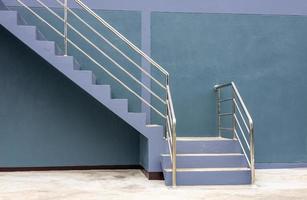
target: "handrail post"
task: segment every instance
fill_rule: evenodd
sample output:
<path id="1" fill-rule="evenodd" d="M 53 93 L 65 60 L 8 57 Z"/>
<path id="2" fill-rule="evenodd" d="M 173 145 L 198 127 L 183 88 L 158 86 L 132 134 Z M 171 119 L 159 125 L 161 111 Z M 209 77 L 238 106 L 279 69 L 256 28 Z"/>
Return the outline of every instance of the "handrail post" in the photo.
<path id="1" fill-rule="evenodd" d="M 236 127 L 235 114 L 236 114 L 235 99 L 235 92 L 233 87 L 231 87 L 232 91 L 232 114 L 233 114 L 232 118 L 233 134 L 233 139 L 236 139 L 236 133 L 235 135 Z"/>
<path id="2" fill-rule="evenodd" d="M 176 129 L 175 125 L 173 125 L 172 130 L 172 137 L 173 141 L 172 150 L 172 155 L 173 159 L 172 166 L 172 183 L 173 187 L 175 187 L 177 183 L 177 176 L 176 178 L 177 173 L 176 170 L 177 172 L 176 157 Z"/>
<path id="3" fill-rule="evenodd" d="M 220 118 L 221 110 L 221 101 L 220 103 L 221 97 L 221 93 L 220 89 L 216 89 L 216 93 L 217 109 L 217 126 L 219 137 L 221 137 L 221 116 Z"/>
<path id="4" fill-rule="evenodd" d="M 167 117 L 170 115 L 171 116 L 172 116 L 170 120 L 169 121 L 171 129 L 170 131 L 171 131 L 170 135 L 172 143 L 170 152 L 172 159 L 172 185 L 174 188 L 177 184 L 177 171 L 176 154 L 177 154 L 176 149 L 176 125 L 175 112 L 174 114 L 172 99 L 170 91 L 169 82 L 169 75 L 167 75 L 166 78 L 167 97 L 167 102 L 169 105 L 169 107 L 167 107 L 169 114 Z M 168 126 L 168 121 L 166 121 L 166 125 Z"/>
<path id="5" fill-rule="evenodd" d="M 67 10 L 68 4 L 68 0 L 64 0 L 64 56 L 67 56 L 68 54 L 68 42 L 67 38 L 68 32 L 67 26 L 68 28 L 68 8 Z"/>
<path id="6" fill-rule="evenodd" d="M 250 152 L 251 168 L 251 180 L 252 184 L 254 183 L 255 179 L 255 158 L 254 141 L 254 128 L 253 123 L 251 123 L 249 124 L 250 132 Z"/>

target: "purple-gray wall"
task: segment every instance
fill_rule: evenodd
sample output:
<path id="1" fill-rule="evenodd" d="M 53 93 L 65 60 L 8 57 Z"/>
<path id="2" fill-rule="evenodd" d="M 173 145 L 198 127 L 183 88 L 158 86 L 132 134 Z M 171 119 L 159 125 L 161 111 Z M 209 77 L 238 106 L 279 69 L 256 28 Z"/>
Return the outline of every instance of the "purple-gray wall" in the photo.
<path id="1" fill-rule="evenodd" d="M 153 1 L 135 0 L 124 1 L 122 0 L 84 0 L 84 2 L 92 8 L 108 10 L 126 10 L 149 11 L 174 12 L 192 12 L 215 13 L 257 14 L 271 14 L 294 15 L 307 15 L 307 4 L 306 0 L 179 0 L 151 0 Z M 17 1 L 7 0 L 3 0 L 4 3 L 9 6 L 13 6 L 17 5 Z M 55 0 L 45 0 L 49 6 L 58 6 Z M 37 6 L 39 5 L 32 0 L 24 0 L 23 2 L 33 6 Z M 76 6 L 73 0 L 69 0 L 69 3 L 74 6 Z"/>

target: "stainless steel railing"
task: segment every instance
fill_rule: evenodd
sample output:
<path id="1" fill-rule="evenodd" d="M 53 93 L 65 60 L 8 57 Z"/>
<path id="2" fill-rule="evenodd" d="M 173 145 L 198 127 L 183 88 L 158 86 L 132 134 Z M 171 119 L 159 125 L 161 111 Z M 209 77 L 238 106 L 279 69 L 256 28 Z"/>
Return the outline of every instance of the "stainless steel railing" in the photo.
<path id="1" fill-rule="evenodd" d="M 133 51 L 137 53 L 159 71 L 165 77 L 165 82 L 160 81 L 152 76 L 152 75 L 121 50 L 95 28 L 88 23 L 74 11 L 68 7 L 68 0 L 56 0 L 63 8 L 64 16 L 63 18 L 49 7 L 41 0 L 32 0 L 37 2 L 60 21 L 64 25 L 63 33 L 55 27 L 31 8 L 22 0 L 15 0 L 42 22 L 64 39 L 64 56 L 67 56 L 69 52 L 68 45 L 69 44 L 76 49 L 90 61 L 102 69 L 107 74 L 154 111 L 165 120 L 165 139 L 167 140 L 172 162 L 172 175 L 173 185 L 176 186 L 176 120 L 169 82 L 169 73 L 161 66 L 135 45 L 105 20 L 97 14 L 80 0 L 70 0 L 76 2 L 81 8 L 93 17 L 104 27 L 105 27 L 130 47 Z M 77 19 L 97 36 L 115 50 L 134 66 L 153 81 L 156 84 L 165 91 L 165 96 L 161 97 L 148 86 L 143 83 L 139 80 L 113 58 L 104 51 L 89 38 L 70 23 L 68 17 L 69 13 Z M 118 68 L 139 85 L 147 91 L 162 104 L 165 109 L 162 111 L 142 97 L 142 96 L 132 89 L 103 65 L 81 47 L 76 44 L 69 36 L 69 30 L 71 30 L 78 35 L 88 44 L 107 59 Z"/>
<path id="2" fill-rule="evenodd" d="M 254 143 L 254 124 L 251 116 L 234 82 L 231 82 L 226 84 L 216 85 L 214 87 L 216 92 L 217 110 L 217 121 L 219 137 L 222 137 L 222 131 L 232 131 L 234 139 L 237 139 L 240 145 L 249 166 L 251 170 L 251 180 L 253 184 L 255 180 L 255 166 Z M 222 104 L 227 102 L 231 102 L 232 112 L 222 112 Z M 222 127 L 223 123 L 222 118 L 226 117 L 231 117 L 232 127 Z M 224 88 L 231 88 L 231 98 L 223 98 L 221 92 Z M 248 134 L 248 139 L 244 130 L 246 130 Z"/>
<path id="3" fill-rule="evenodd" d="M 175 186 L 176 186 L 176 142 L 176 119 L 173 105 L 171 93 L 169 86 L 168 84 L 167 89 L 167 109 L 166 128 L 166 137 L 168 144 L 170 154 L 172 163 L 172 185 Z"/>

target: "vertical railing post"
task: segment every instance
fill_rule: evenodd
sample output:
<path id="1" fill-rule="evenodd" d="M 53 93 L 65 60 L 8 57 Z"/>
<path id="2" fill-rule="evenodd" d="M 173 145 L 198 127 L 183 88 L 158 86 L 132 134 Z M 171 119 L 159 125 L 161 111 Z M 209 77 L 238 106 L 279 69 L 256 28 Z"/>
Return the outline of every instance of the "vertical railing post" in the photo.
<path id="1" fill-rule="evenodd" d="M 235 99 L 235 92 L 233 87 L 231 85 L 232 93 L 232 121 L 233 135 L 233 139 L 236 139 L 236 123 L 235 116 L 236 112 Z"/>
<path id="2" fill-rule="evenodd" d="M 251 169 L 251 180 L 252 184 L 254 183 L 255 179 L 255 158 L 254 141 L 254 127 L 253 123 L 251 123 L 249 124 L 250 132 L 250 161 L 251 167 L 250 165 Z"/>
<path id="3" fill-rule="evenodd" d="M 68 8 L 67 10 L 68 4 L 68 0 L 64 0 L 64 56 L 67 56 L 68 54 L 68 48 L 67 37 L 68 29 L 67 25 L 68 21 L 67 22 L 68 18 Z"/>
<path id="4" fill-rule="evenodd" d="M 172 129 L 172 138 L 173 142 L 172 147 L 172 155 L 173 159 L 172 166 L 172 183 L 173 187 L 175 187 L 177 182 L 177 176 L 176 178 L 177 172 L 176 174 L 177 169 L 176 162 L 176 128 L 173 124 Z"/>
<path id="5" fill-rule="evenodd" d="M 217 126 L 219 137 L 221 137 L 221 115 L 220 117 L 221 111 L 221 101 L 220 103 L 221 97 L 221 92 L 219 88 L 217 90 L 216 88 L 216 93 L 217 109 Z"/>
<path id="6" fill-rule="evenodd" d="M 174 188 L 177 184 L 177 172 L 176 153 L 176 119 L 175 121 L 174 116 L 175 118 L 173 108 L 172 99 L 170 91 L 169 79 L 169 75 L 166 75 L 166 85 L 167 97 L 166 95 L 167 100 L 168 101 L 166 101 L 168 105 L 166 105 L 168 114 L 167 117 L 172 116 L 167 122 L 166 120 L 166 126 L 168 126 L 168 122 L 170 123 L 171 131 L 171 132 L 169 135 L 169 137 L 171 137 L 172 144 L 171 146 L 171 150 L 170 154 L 172 155 L 172 185 Z M 168 109 L 170 108 L 171 110 Z"/>

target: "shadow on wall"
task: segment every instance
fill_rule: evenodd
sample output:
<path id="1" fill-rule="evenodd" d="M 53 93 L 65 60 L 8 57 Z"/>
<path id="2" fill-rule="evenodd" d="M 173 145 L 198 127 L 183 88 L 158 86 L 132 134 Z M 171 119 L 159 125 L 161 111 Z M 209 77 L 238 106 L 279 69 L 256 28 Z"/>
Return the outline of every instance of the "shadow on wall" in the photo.
<path id="1" fill-rule="evenodd" d="M 56 70 L 10 34 L 4 28 L 0 27 L 0 89 L 1 93 L 0 102 L 0 167 L 7 167 L 65 166 L 82 165 L 139 165 L 139 133 L 128 125 Z"/>

